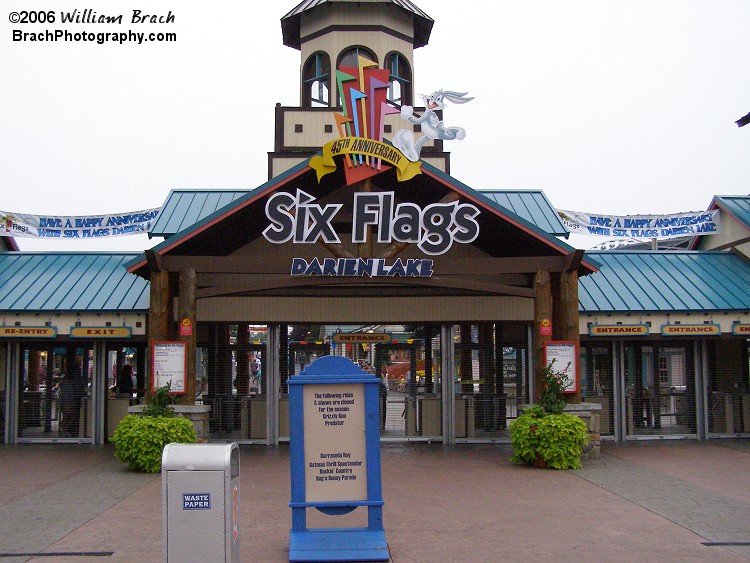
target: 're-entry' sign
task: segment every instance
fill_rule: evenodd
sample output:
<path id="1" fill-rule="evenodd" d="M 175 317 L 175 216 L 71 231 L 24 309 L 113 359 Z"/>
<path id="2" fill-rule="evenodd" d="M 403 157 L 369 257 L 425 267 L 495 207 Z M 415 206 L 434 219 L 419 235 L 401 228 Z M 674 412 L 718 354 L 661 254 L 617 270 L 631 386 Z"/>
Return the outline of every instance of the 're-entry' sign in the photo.
<path id="1" fill-rule="evenodd" d="M 20 327 L 22 326 L 6 327 L 4 326 L 0 328 L 0 337 L 21 338 L 57 338 L 57 327 Z"/>

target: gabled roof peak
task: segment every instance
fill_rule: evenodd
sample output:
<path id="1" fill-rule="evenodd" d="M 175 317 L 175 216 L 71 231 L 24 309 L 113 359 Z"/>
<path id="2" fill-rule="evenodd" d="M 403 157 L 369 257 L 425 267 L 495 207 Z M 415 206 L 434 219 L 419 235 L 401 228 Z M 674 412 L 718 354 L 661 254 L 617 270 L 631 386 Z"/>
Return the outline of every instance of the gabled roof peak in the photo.
<path id="1" fill-rule="evenodd" d="M 303 12 L 310 12 L 325 4 L 360 4 L 365 3 L 395 5 L 403 10 L 413 18 L 414 24 L 414 48 L 422 47 L 428 43 L 434 20 L 409 0 L 304 0 L 281 19 L 282 34 L 284 45 L 297 49 L 301 48 L 301 39 L 300 20 Z"/>

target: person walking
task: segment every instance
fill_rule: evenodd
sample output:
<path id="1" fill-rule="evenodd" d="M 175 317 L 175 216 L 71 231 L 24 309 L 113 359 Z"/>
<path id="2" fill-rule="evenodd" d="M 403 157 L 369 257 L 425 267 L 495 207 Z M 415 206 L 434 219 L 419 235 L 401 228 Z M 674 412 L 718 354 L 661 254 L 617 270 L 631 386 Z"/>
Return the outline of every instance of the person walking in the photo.
<path id="1" fill-rule="evenodd" d="M 86 391 L 86 385 L 82 375 L 77 369 L 72 373 L 66 374 L 60 384 L 60 404 L 62 417 L 61 426 L 61 437 L 79 437 L 81 412 L 81 403 Z"/>
<path id="2" fill-rule="evenodd" d="M 125 364 L 122 368 L 118 377 L 118 398 L 132 398 L 133 392 L 133 366 L 130 364 Z"/>

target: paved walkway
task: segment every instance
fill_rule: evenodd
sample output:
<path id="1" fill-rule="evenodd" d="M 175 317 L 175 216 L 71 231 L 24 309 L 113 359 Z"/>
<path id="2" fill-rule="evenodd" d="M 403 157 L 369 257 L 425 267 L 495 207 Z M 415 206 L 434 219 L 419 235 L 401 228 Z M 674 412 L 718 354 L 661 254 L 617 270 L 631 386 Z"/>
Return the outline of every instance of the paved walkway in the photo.
<path id="1" fill-rule="evenodd" d="M 718 440 L 705 443 L 689 441 L 604 444 L 602 459 L 589 461 L 581 471 L 558 471 L 511 465 L 509 446 L 458 446 L 451 448 L 421 444 L 382 445 L 385 529 L 393 562 L 600 561 L 750 561 L 750 440 Z M 21 445 L 12 447 L 0 446 L 0 561 L 161 561 L 161 476 L 130 473 L 113 458 L 113 449 L 65 445 Z M 243 447 L 241 451 L 241 561 L 288 562 L 288 534 L 291 522 L 289 503 L 289 461 L 287 448 Z M 357 511 L 335 522 L 349 526 L 366 526 L 365 516 Z M 332 526 L 331 518 L 309 510 L 309 527 Z"/>

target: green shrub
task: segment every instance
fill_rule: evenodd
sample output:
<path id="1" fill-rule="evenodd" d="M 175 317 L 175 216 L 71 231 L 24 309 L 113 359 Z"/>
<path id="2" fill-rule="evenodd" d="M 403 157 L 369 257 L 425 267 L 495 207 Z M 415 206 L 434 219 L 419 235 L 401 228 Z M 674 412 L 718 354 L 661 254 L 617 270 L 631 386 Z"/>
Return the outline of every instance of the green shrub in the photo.
<path id="1" fill-rule="evenodd" d="M 549 467 L 557 469 L 576 469 L 581 467 L 580 458 L 582 454 L 584 445 L 588 442 L 588 431 L 585 423 L 577 416 L 565 413 L 559 414 L 547 414 L 538 406 L 526 410 L 523 414 L 510 424 L 510 430 L 513 447 L 512 462 L 527 464 L 534 462 L 539 454 Z"/>
<path id="2" fill-rule="evenodd" d="M 510 430 L 513 447 L 512 462 L 516 463 L 531 464 L 538 461 L 538 457 L 542 458 L 547 466 L 558 469 L 581 468 L 580 458 L 583 452 L 583 448 L 588 441 L 588 430 L 586 425 L 579 417 L 563 412 L 565 406 L 564 391 L 568 382 L 567 372 L 570 364 L 561 372 L 554 370 L 554 358 L 544 369 L 543 377 L 538 404 L 525 409 L 522 415 L 510 423 Z"/>
<path id="3" fill-rule="evenodd" d="M 564 391 L 569 382 L 569 377 L 566 373 L 570 366 L 569 363 L 563 371 L 555 371 L 554 367 L 555 358 L 544 368 L 543 378 L 541 384 L 540 395 L 538 403 L 547 414 L 559 414 L 563 413 L 566 403 L 564 397 Z"/>
<path id="4" fill-rule="evenodd" d="M 166 385 L 149 391 L 146 396 L 145 401 L 145 406 L 141 414 L 143 416 L 151 416 L 174 417 L 175 415 L 173 410 L 168 407 L 174 403 L 174 396 L 170 394 L 171 386 L 171 382 Z"/>
<path id="5" fill-rule="evenodd" d="M 133 470 L 150 473 L 160 472 L 161 466 L 162 454 L 164 446 L 171 442 L 186 443 L 196 443 L 196 435 L 191 421 L 183 417 L 127 415 L 120 422 L 111 440 L 116 446 L 115 455 L 117 459 L 126 464 Z"/>

